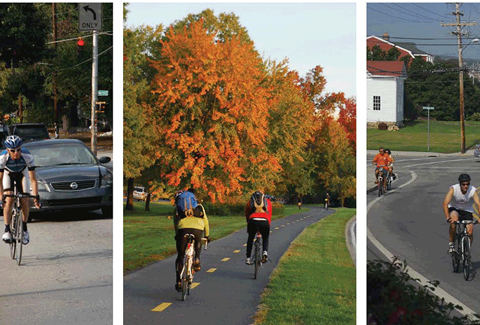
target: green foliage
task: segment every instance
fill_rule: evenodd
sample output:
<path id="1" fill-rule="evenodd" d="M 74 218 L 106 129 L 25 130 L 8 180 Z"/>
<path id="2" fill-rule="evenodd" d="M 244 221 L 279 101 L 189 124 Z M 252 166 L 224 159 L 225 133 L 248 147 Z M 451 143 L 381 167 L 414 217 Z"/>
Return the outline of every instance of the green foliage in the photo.
<path id="1" fill-rule="evenodd" d="M 405 95 L 408 99 L 407 112 L 407 118 L 411 120 L 417 116 L 427 116 L 427 112 L 421 108 L 427 106 L 436 108 L 430 112 L 430 117 L 438 120 L 449 121 L 457 121 L 460 119 L 459 112 L 459 81 L 458 62 L 454 60 L 446 61 L 439 60 L 434 63 L 425 62 L 422 58 L 417 58 L 413 60 L 408 72 L 408 77 L 405 82 Z M 480 111 L 480 89 L 477 84 L 471 83 L 464 75 L 464 101 L 465 115 L 467 119 L 473 114 Z"/>
<path id="2" fill-rule="evenodd" d="M 393 262 L 377 261 L 368 261 L 367 268 L 367 311 L 369 319 L 369 323 L 384 324 L 408 324 L 412 325 L 421 324 L 454 325 L 480 324 L 480 322 L 469 320 L 467 316 L 461 317 L 454 316 L 453 311 L 461 308 L 445 301 L 429 291 L 435 291 L 439 284 L 439 281 L 432 281 L 422 286 L 415 285 L 415 280 L 408 273 L 406 262 L 402 262 L 396 259 Z"/>
<path id="3" fill-rule="evenodd" d="M 382 50 L 379 45 L 375 45 L 370 49 L 367 45 L 367 60 L 380 61 L 397 61 L 402 53 L 395 46 L 391 48 L 387 51 Z"/>

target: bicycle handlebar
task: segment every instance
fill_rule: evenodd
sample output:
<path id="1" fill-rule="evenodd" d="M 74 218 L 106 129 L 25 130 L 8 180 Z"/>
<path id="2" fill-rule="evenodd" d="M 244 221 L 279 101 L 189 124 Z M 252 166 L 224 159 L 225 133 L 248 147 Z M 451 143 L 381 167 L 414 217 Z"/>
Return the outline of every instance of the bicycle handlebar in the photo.
<path id="1" fill-rule="evenodd" d="M 3 197 L 10 197 L 17 198 L 15 197 L 22 198 L 38 198 L 39 200 L 39 196 L 38 195 L 36 196 L 28 194 L 24 194 L 20 193 L 21 194 L 4 194 Z"/>
<path id="2" fill-rule="evenodd" d="M 453 221 L 454 224 L 477 224 L 480 222 L 477 220 L 463 220 L 459 221 Z"/>

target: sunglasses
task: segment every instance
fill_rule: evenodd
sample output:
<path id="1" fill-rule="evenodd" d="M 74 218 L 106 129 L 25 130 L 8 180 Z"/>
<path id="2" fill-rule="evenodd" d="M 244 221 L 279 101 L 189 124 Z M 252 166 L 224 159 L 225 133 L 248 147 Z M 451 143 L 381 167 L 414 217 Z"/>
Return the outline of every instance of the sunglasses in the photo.
<path id="1" fill-rule="evenodd" d="M 16 148 L 18 149 L 8 149 L 10 152 L 15 153 L 22 151 L 21 150 L 21 148 Z"/>
<path id="2" fill-rule="evenodd" d="M 471 184 L 469 183 L 460 183 L 461 186 L 468 186 Z"/>

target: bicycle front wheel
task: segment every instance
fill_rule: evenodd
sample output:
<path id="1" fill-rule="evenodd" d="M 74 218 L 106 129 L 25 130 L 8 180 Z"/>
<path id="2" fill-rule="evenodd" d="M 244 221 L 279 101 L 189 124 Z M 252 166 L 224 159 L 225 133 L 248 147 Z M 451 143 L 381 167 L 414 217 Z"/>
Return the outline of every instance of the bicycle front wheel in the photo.
<path id="1" fill-rule="evenodd" d="M 21 210 L 18 214 L 17 219 L 17 227 L 16 225 L 17 231 L 17 245 L 18 245 L 16 257 L 17 265 L 21 264 L 23 245 L 23 238 L 24 234 L 23 229 L 23 215 Z"/>
<path id="2" fill-rule="evenodd" d="M 463 268 L 464 278 L 467 282 L 468 281 L 470 273 L 471 267 L 470 248 L 470 238 L 468 237 L 464 237 L 463 240 Z"/>

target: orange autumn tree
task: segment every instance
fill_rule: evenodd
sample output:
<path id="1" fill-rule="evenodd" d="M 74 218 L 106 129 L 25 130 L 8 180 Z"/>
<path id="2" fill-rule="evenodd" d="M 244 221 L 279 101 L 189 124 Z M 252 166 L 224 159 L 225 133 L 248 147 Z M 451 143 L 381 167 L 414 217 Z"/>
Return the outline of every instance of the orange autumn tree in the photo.
<path id="1" fill-rule="evenodd" d="M 263 154 L 268 131 L 269 108 L 272 104 L 271 90 L 262 84 L 266 76 L 262 68 L 262 63 L 251 42 L 242 42 L 240 37 L 235 36 L 221 41 L 203 26 L 203 20 L 186 25 L 181 31 L 176 31 L 171 27 L 161 42 L 161 57 L 151 62 L 153 67 L 158 71 L 152 82 L 152 91 L 156 98 L 154 104 L 149 105 L 148 112 L 153 127 L 159 138 L 159 146 L 156 165 L 161 176 L 165 178 L 170 186 L 181 188 L 192 186 L 201 198 L 208 196 L 214 202 L 218 200 L 223 202 L 228 197 L 239 195 L 248 180 L 246 169 L 252 164 L 269 166 L 274 169 L 279 168 L 278 161 L 273 157 Z"/>
<path id="2" fill-rule="evenodd" d="M 344 128 L 347 134 L 347 137 L 351 145 L 355 150 L 356 146 L 356 101 L 353 97 L 345 100 L 340 106 L 339 116 L 338 121 Z"/>

